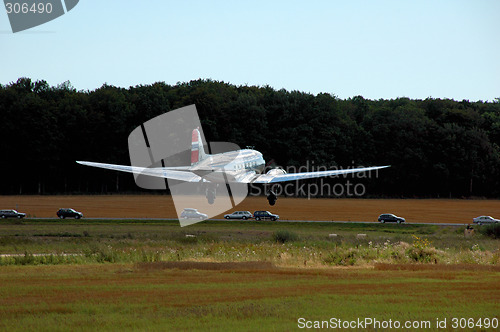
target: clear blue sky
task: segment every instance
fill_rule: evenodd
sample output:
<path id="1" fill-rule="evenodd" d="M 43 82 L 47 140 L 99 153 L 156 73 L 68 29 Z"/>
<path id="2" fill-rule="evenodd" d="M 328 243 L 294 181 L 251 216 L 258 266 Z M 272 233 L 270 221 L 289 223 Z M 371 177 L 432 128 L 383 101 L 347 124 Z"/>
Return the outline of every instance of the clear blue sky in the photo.
<path id="1" fill-rule="evenodd" d="M 429 1 L 250 1 L 82 0 L 74 9 L 58 19 L 24 32 L 12 34 L 6 13 L 0 9 L 0 84 L 7 84 L 22 76 L 46 80 L 53 86 L 69 79 L 76 89 L 96 89 L 104 83 L 125 87 L 162 81 L 170 84 L 201 78 L 209 78 L 237 84 L 262 85 L 314 93 L 326 92 L 345 98 L 360 95 L 370 99 L 406 97 L 423 99 L 428 97 L 479 100 L 492 100 L 500 96 L 500 1 L 469 0 Z"/>

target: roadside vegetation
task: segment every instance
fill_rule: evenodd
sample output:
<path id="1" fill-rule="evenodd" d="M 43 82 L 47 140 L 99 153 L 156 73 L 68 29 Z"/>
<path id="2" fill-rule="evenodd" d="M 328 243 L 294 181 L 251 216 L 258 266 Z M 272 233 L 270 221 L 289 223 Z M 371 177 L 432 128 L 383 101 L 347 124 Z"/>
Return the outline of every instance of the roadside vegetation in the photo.
<path id="1" fill-rule="evenodd" d="M 486 236 L 496 239 L 500 239 L 500 224 L 494 224 L 492 225 L 486 225 L 482 227 L 480 227 L 480 233 Z"/>
<path id="2" fill-rule="evenodd" d="M 82 222 L 72 221 L 35 221 L 23 221 L 22 227 L 16 223 L 0 225 L 0 265 L 86 264 L 95 263 L 126 263 L 174 261 L 231 262 L 261 261 L 284 267 L 364 266 L 379 263 L 401 264 L 406 263 L 431 264 L 467 264 L 500 265 L 499 240 L 489 235 L 491 226 L 477 226 L 478 231 L 471 237 L 464 237 L 464 227 L 452 226 L 418 225 L 301 223 L 276 223 L 248 221 L 211 221 L 180 229 L 176 221 L 154 221 L 147 224 L 143 221 L 95 220 Z"/>

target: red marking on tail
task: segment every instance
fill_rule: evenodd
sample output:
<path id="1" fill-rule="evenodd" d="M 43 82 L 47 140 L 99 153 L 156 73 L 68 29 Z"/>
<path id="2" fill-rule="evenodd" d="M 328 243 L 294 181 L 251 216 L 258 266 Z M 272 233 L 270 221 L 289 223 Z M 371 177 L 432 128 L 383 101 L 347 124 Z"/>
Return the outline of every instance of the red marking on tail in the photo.
<path id="1" fill-rule="evenodd" d="M 191 163 L 194 164 L 192 163 L 197 163 L 199 160 L 199 152 L 197 151 L 191 151 Z"/>
<path id="2" fill-rule="evenodd" d="M 198 132 L 195 128 L 192 133 L 192 140 L 191 159 L 191 164 L 197 163 L 199 160 L 199 151 Z"/>

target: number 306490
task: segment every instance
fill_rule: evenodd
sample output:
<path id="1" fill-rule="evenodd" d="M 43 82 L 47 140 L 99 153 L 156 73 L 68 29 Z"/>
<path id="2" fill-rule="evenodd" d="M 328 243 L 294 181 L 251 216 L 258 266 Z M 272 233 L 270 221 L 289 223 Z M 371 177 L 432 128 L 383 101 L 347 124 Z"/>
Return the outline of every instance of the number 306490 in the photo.
<path id="1" fill-rule="evenodd" d="M 462 318 L 452 318 L 451 322 L 453 326 L 450 326 L 454 329 L 477 328 L 482 328 L 487 329 L 492 328 L 497 329 L 499 325 L 499 320 L 496 318 L 491 318 L 493 319 L 487 318 L 480 319 L 468 318 L 470 319 Z"/>
<path id="2" fill-rule="evenodd" d="M 43 14 L 45 13 L 50 14 L 53 8 L 51 3 L 34 3 L 30 5 L 27 3 L 5 3 L 6 11 L 7 9 L 7 14 L 12 14 L 10 13 L 19 14 L 19 13 L 26 14 L 30 13 L 39 14 Z"/>

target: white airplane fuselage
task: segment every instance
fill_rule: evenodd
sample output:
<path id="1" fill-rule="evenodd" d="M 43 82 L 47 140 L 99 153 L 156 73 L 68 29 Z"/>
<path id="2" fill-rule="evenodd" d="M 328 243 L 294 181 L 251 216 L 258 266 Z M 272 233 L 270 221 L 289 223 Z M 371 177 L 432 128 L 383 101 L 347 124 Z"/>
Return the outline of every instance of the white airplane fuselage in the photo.
<path id="1" fill-rule="evenodd" d="M 192 166 L 191 171 L 195 173 L 201 173 L 206 169 L 211 169 L 218 173 L 222 172 L 231 176 L 235 179 L 229 179 L 239 182 L 250 182 L 252 178 L 264 171 L 265 165 L 265 161 L 262 154 L 258 151 L 250 149 L 241 149 L 243 150 L 232 151 L 218 154 L 206 155 L 206 158 Z M 212 181 L 216 180 L 212 176 Z M 208 177 L 210 175 L 204 175 Z"/>
<path id="2" fill-rule="evenodd" d="M 258 151 L 249 149 L 241 149 L 243 150 L 233 151 L 211 155 L 207 155 L 207 158 L 199 162 L 193 169 L 214 168 L 220 168 L 225 171 L 236 171 L 247 170 L 254 171 L 259 174 L 263 171 L 265 164 L 262 153 Z"/>

